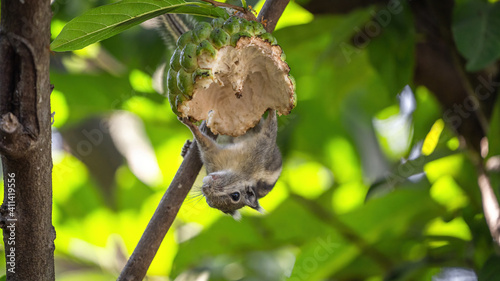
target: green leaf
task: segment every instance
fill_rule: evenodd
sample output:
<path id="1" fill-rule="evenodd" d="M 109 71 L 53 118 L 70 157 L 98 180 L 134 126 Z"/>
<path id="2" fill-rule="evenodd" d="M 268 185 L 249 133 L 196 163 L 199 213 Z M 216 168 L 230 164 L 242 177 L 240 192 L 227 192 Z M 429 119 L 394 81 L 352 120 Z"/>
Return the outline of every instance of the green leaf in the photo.
<path id="1" fill-rule="evenodd" d="M 111 37 L 147 20 L 166 13 L 178 13 L 202 16 L 227 18 L 228 16 L 224 9 L 219 8 L 204 3 L 186 2 L 182 0 L 124 0 L 113 4 L 101 6 L 90 10 L 68 22 L 61 32 L 51 44 L 52 51 L 67 51 L 80 49 L 92 44 Z"/>
<path id="2" fill-rule="evenodd" d="M 487 66 L 500 57 L 500 24 L 500 2 L 493 3 L 489 3 L 485 1 L 473 0 L 475 1 L 467 1 L 462 4 L 457 5 L 454 10 L 452 28 L 453 34 L 458 50 L 467 60 L 466 69 L 469 71 L 477 71 Z"/>

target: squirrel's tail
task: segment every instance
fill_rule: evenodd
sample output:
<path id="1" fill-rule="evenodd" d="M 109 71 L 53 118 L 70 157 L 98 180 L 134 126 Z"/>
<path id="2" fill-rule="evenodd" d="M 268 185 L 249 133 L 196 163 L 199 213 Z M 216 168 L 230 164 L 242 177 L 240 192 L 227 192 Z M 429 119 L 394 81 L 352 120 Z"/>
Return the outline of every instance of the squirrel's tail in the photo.
<path id="1" fill-rule="evenodd" d="M 195 25 L 195 21 L 193 17 L 188 15 L 170 14 L 166 14 L 159 16 L 155 19 L 157 28 L 165 42 L 166 46 L 170 49 L 174 49 L 178 38 L 184 33 L 192 29 Z"/>

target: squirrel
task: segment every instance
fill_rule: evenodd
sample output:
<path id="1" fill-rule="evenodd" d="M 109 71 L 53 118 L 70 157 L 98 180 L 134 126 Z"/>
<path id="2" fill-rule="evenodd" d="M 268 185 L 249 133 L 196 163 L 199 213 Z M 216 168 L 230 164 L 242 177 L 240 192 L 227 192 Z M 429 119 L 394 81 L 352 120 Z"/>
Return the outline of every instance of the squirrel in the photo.
<path id="1" fill-rule="evenodd" d="M 257 200 L 267 195 L 272 190 L 280 175 L 282 168 L 282 160 L 280 151 L 276 144 L 277 128 L 277 118 L 275 110 L 269 110 L 267 119 L 262 118 L 258 124 L 240 137 L 219 136 L 219 143 L 213 140 L 205 134 L 187 118 L 179 118 L 192 132 L 198 144 L 202 160 L 206 168 L 207 175 L 203 180 L 201 191 L 210 207 L 216 208 L 238 220 L 242 217 L 237 209 L 248 206 L 262 213 L 264 211 Z"/>

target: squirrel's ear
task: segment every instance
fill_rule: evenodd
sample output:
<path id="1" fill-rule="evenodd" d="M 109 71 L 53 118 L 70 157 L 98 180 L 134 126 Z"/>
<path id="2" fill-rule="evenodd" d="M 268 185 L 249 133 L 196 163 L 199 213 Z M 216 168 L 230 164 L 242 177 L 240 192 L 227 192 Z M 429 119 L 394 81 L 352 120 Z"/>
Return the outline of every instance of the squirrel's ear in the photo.
<path id="1" fill-rule="evenodd" d="M 242 217 L 240 212 L 237 210 L 236 210 L 231 213 L 227 213 L 230 215 L 237 221 L 240 221 Z"/>
<path id="2" fill-rule="evenodd" d="M 262 214 L 265 214 L 266 213 L 265 209 L 262 208 L 259 203 L 257 199 L 256 198 L 254 205 L 250 206 L 249 204 L 249 206 Z"/>
<path id="3" fill-rule="evenodd" d="M 268 212 L 266 210 L 259 205 L 258 208 L 256 208 L 257 211 L 262 214 L 266 214 Z"/>
<path id="4" fill-rule="evenodd" d="M 254 209 L 258 210 L 258 208 L 260 208 L 258 200 L 256 196 L 251 196 L 250 198 L 246 198 L 245 203 L 248 206 Z"/>

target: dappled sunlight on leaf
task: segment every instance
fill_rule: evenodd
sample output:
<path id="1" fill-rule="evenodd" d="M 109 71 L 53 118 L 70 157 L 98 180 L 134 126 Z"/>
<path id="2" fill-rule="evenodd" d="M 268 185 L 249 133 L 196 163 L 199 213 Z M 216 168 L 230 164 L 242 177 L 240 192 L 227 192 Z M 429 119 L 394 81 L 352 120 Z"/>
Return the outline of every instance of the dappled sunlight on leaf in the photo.
<path id="1" fill-rule="evenodd" d="M 67 22 L 63 21 L 59 19 L 53 19 L 51 22 L 51 39 L 55 39 L 59 33 L 60 33 L 64 26 Z"/>
<path id="2" fill-rule="evenodd" d="M 259 199 L 259 202 L 266 212 L 271 212 L 279 206 L 288 196 L 288 191 L 285 184 L 282 181 L 278 180 L 278 181 L 271 192 L 266 195 L 266 197 Z"/>
<path id="3" fill-rule="evenodd" d="M 151 100 L 144 96 L 134 96 L 124 102 L 122 108 L 126 110 L 134 113 L 141 117 L 145 121 L 173 121 L 176 119 L 174 114 L 170 114 L 170 108 L 166 103 L 159 104 Z"/>
<path id="4" fill-rule="evenodd" d="M 360 182 L 349 182 L 336 187 L 333 193 L 332 202 L 332 206 L 336 213 L 339 214 L 345 213 L 355 209 L 363 205 L 368 187 Z"/>
<path id="5" fill-rule="evenodd" d="M 177 253 L 178 245 L 175 240 L 175 230 L 171 229 L 174 231 L 169 231 L 165 237 L 148 271 L 148 275 L 169 276 L 172 269 L 174 259 Z M 140 241 L 138 237 L 136 241 Z M 140 233 L 142 234 L 143 229 Z"/>
<path id="6" fill-rule="evenodd" d="M 188 138 L 187 135 L 176 134 L 175 136 L 171 136 L 166 139 L 162 144 L 156 146 L 156 153 L 161 172 L 162 172 L 163 178 L 162 188 L 165 189 L 169 185 L 182 161 L 181 151 L 183 146 L 185 142 Z"/>
<path id="7" fill-rule="evenodd" d="M 89 45 L 82 49 L 73 51 L 74 54 L 81 58 L 85 58 L 85 59 L 89 58 L 96 59 L 100 51 L 101 46 L 100 43 L 96 43 Z"/>
<path id="8" fill-rule="evenodd" d="M 453 151 L 458 149 L 460 147 L 460 143 L 457 137 L 455 137 L 451 138 L 448 142 L 447 140 L 447 147 L 451 150 Z"/>
<path id="9" fill-rule="evenodd" d="M 86 183 L 89 176 L 87 169 L 80 161 L 70 154 L 64 153 L 62 160 L 54 165 L 53 169 L 52 184 L 53 188 L 54 200 L 57 203 L 61 203 L 67 200 L 71 193 L 75 191 L 75 189 L 81 185 Z"/>
<path id="10" fill-rule="evenodd" d="M 138 180 L 130 170 L 129 168 L 125 166 L 121 166 L 117 171 L 115 176 L 116 178 L 117 186 L 118 186 L 123 189 L 132 189 L 134 185 L 138 182 Z"/>
<path id="11" fill-rule="evenodd" d="M 434 150 L 439 142 L 440 136 L 443 130 L 445 125 L 443 120 L 442 119 L 438 119 L 433 125 L 431 129 L 427 135 L 422 146 L 422 154 L 427 156 L 431 154 Z"/>
<path id="12" fill-rule="evenodd" d="M 155 90 L 153 89 L 152 82 L 152 77 L 149 75 L 137 69 L 133 69 L 130 73 L 129 76 L 129 80 L 131 85 L 134 90 L 138 92 L 151 93 L 155 93 Z"/>
<path id="13" fill-rule="evenodd" d="M 451 176 L 445 175 L 436 180 L 432 186 L 430 192 L 432 198 L 441 204 L 445 206 L 450 213 L 464 207 L 469 204 L 469 200 L 467 196 L 457 184 Z"/>
<path id="14" fill-rule="evenodd" d="M 327 168 L 316 162 L 310 161 L 297 157 L 285 163 L 281 178 L 294 192 L 308 198 L 314 198 L 318 196 L 327 189 L 331 187 L 333 180 L 331 173 Z"/>
<path id="15" fill-rule="evenodd" d="M 444 222 L 441 218 L 437 218 L 430 222 L 425 231 L 427 235 L 444 236 L 449 236 L 459 238 L 468 241 L 472 239 L 472 235 L 470 230 L 468 226 L 462 217 L 458 217 L 448 222 Z M 435 244 L 430 244 L 434 246 L 442 245 L 440 241 Z"/>
<path id="16" fill-rule="evenodd" d="M 456 176 L 460 172 L 462 164 L 464 160 L 464 155 L 458 154 L 454 154 L 456 155 L 452 155 L 438 159 L 426 164 L 424 167 L 424 170 L 430 182 L 433 183 L 437 180 L 442 176 L 447 175 Z"/>
<path id="17" fill-rule="evenodd" d="M 335 183 L 340 184 L 347 183 L 351 181 L 358 181 L 361 177 L 361 173 L 359 159 L 354 147 L 347 139 L 338 137 L 332 139 L 328 144 L 327 149 L 331 163 L 330 169 L 333 171 L 334 179 Z"/>

